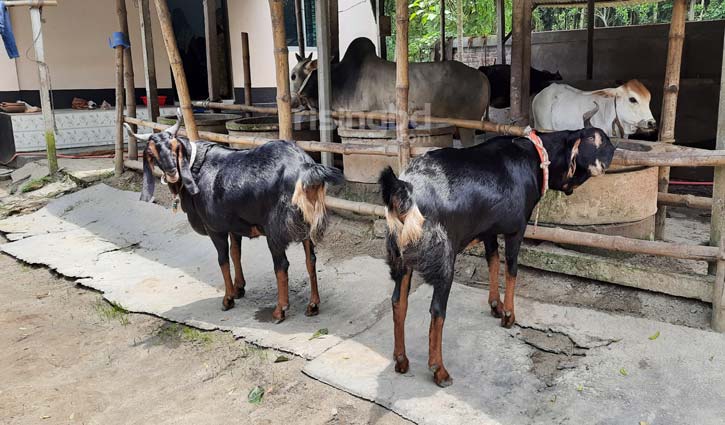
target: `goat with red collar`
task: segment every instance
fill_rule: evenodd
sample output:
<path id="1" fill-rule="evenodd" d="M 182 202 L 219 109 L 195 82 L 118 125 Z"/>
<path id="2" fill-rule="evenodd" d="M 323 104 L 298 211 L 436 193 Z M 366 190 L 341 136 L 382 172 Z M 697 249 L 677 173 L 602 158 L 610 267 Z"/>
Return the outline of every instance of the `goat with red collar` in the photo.
<path id="1" fill-rule="evenodd" d="M 227 310 L 234 306 L 234 299 L 244 297 L 245 283 L 241 265 L 241 238 L 265 235 L 272 255 L 277 282 L 278 300 L 272 317 L 278 322 L 283 321 L 289 304 L 287 247 L 293 242 L 302 242 L 305 250 L 307 267 L 310 279 L 311 297 L 305 313 L 309 316 L 318 314 L 320 300 L 317 284 L 314 246 L 322 237 L 326 223 L 325 195 L 327 183 L 337 183 L 343 180 L 340 170 L 316 164 L 295 142 L 273 141 L 254 149 L 237 150 L 206 141 L 193 142 L 175 135 L 179 127 L 179 122 L 161 133 L 141 135 L 132 133 L 126 124 L 129 134 L 147 142 L 143 160 L 144 177 L 141 201 L 152 201 L 155 185 L 153 170 L 155 164 L 163 171 L 162 182 L 166 182 L 180 204 L 194 230 L 198 233 L 210 237 L 216 249 L 225 287 L 222 309 Z M 235 274 L 232 281 L 229 262 L 230 245 Z"/>
<path id="2" fill-rule="evenodd" d="M 415 269 L 434 289 L 430 308 L 429 353 L 428 365 L 433 374 L 435 383 L 441 386 L 451 385 L 452 381 L 443 364 L 442 351 L 442 333 L 457 254 L 467 247 L 479 242 L 484 242 L 489 270 L 490 289 L 488 302 L 493 316 L 501 319 L 501 325 L 508 328 L 514 324 L 514 290 L 517 273 L 517 258 L 527 224 L 537 203 L 548 188 L 570 194 L 590 177 L 602 174 L 611 162 L 615 149 L 605 132 L 596 128 L 587 128 L 576 131 L 564 131 L 537 135 L 532 132 L 529 138 L 497 137 L 477 146 L 463 149 L 447 148 L 433 151 L 413 160 L 398 179 L 390 168 L 383 171 L 380 178 L 388 228 L 387 243 L 388 261 L 395 286 L 392 298 L 394 325 L 394 349 L 395 371 L 406 373 L 410 365 L 405 352 L 404 325 L 412 274 Z M 499 266 L 497 235 L 503 235 L 505 242 L 505 302 L 500 301 L 498 278 Z"/>

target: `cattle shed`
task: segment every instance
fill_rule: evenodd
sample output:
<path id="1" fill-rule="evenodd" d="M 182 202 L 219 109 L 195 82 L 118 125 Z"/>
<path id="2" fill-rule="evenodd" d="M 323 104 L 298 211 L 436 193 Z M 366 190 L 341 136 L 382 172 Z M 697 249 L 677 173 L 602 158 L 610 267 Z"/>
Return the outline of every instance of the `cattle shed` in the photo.
<path id="1" fill-rule="evenodd" d="M 320 82 L 319 89 L 320 108 L 316 111 L 292 111 L 290 101 L 288 49 L 285 40 L 285 9 L 283 0 L 268 0 L 273 34 L 273 45 L 268 54 L 275 58 L 276 107 L 255 106 L 248 101 L 235 105 L 212 101 L 192 102 L 188 91 L 184 69 L 173 34 L 170 12 L 164 0 L 154 0 L 167 55 L 170 63 L 186 127 L 183 131 L 188 137 L 251 147 L 268 143 L 268 138 L 222 134 L 198 130 L 194 120 L 193 107 L 200 107 L 249 113 L 277 114 L 279 118 L 279 137 L 291 140 L 293 116 L 318 116 L 321 124 L 322 141 L 296 141 L 307 152 L 320 152 L 322 161 L 330 164 L 333 154 L 361 154 L 397 158 L 402 169 L 414 157 L 434 148 L 411 147 L 408 122 L 412 118 L 419 122 L 448 124 L 487 132 L 526 136 L 529 116 L 528 103 L 522 93 L 528 92 L 531 57 L 531 15 L 534 7 L 569 5 L 594 8 L 594 1 L 561 1 L 515 0 L 513 4 L 511 44 L 511 114 L 513 122 L 501 123 L 430 116 L 408 113 L 408 1 L 396 0 L 396 112 L 330 111 L 330 62 L 339 55 L 339 32 L 337 0 L 319 0 L 315 1 Z M 643 240 L 541 226 L 527 229 L 526 238 L 620 252 L 646 254 L 683 259 L 706 261 L 711 265 L 710 272 L 670 286 L 623 281 L 618 283 L 681 296 L 693 296 L 713 304 L 712 327 L 725 332 L 725 245 L 722 240 L 725 223 L 725 118 L 725 92 L 721 91 L 717 149 L 712 151 L 674 146 L 674 130 L 685 24 L 686 4 L 685 0 L 675 0 L 671 24 L 669 29 L 661 124 L 659 140 L 649 152 L 617 150 L 613 163 L 626 166 L 659 167 L 657 241 Z M 683 206 L 712 210 L 711 246 L 662 242 L 666 205 Z M 351 118 L 396 121 L 397 145 L 351 144 L 334 143 L 332 138 L 333 120 Z M 670 166 L 715 167 L 715 185 L 712 199 L 669 194 L 667 189 Z M 129 144 L 128 155 L 124 155 L 123 122 L 159 130 L 168 127 L 157 122 L 140 119 L 118 110 L 116 149 L 116 172 L 120 173 L 124 168 L 141 169 L 135 144 Z M 384 208 L 380 205 L 328 197 L 328 207 L 364 215 L 384 216 Z M 380 3 L 373 3 L 376 20 L 376 36 L 383 38 L 390 29 Z M 117 52 L 117 104 L 122 106 L 125 54 Z M 590 21 L 586 64 L 587 76 L 593 73 L 593 25 Z M 152 32 L 144 31 L 144 55 L 153 55 Z M 254 59 L 247 48 L 243 48 L 243 64 L 246 77 Z M 147 90 L 153 91 L 152 70 L 145 66 Z M 126 12 L 118 7 L 119 28 L 122 32 Z M 297 29 L 302 32 L 301 7 L 296 8 Z M 140 0 L 140 13 L 147 14 L 148 1 Z M 215 0 L 205 0 L 206 7 L 212 7 Z M 379 52 L 384 44 L 377 38 Z M 501 21 L 506 18 L 503 13 L 498 13 Z M 303 53 L 303 42 L 298 53 Z M 503 55 L 503 42 L 499 46 Z"/>

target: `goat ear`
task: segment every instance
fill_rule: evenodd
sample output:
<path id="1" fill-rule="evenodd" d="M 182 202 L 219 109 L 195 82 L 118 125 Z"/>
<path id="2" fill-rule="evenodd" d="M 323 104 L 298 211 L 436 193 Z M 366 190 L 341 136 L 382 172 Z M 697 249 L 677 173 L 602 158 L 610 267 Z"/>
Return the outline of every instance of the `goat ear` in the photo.
<path id="1" fill-rule="evenodd" d="M 142 192 L 140 200 L 146 202 L 152 202 L 155 189 L 155 178 L 153 174 L 153 159 L 148 148 L 144 151 L 143 160 L 143 181 Z"/>
<path id="2" fill-rule="evenodd" d="M 574 175 L 576 171 L 576 162 L 579 151 L 579 147 L 581 142 L 581 138 L 577 138 L 572 147 L 570 157 L 569 166 L 567 174 L 567 178 L 571 179 Z"/>
<path id="3" fill-rule="evenodd" d="M 179 170 L 183 184 L 186 189 L 191 195 L 195 195 L 199 193 L 199 189 L 194 180 L 191 173 L 189 161 L 188 161 L 184 152 L 177 152 L 177 158 Z M 191 150 L 190 146 L 190 142 L 187 140 L 182 140 L 176 139 L 180 142 L 179 146 L 183 146 L 183 150 L 189 151 Z"/>

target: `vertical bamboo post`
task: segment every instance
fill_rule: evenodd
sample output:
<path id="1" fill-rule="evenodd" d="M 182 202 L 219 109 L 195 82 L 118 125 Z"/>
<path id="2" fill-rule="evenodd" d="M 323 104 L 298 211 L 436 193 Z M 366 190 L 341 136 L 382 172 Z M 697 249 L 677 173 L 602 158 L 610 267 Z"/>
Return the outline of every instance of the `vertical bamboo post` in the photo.
<path id="1" fill-rule="evenodd" d="M 30 6 L 30 12 L 35 56 L 39 71 L 41 105 L 45 130 L 45 136 L 49 173 L 54 174 L 58 169 L 58 165 L 56 152 L 55 129 L 55 120 L 50 99 L 50 77 L 48 67 L 45 61 L 43 39 L 41 15 L 41 8 L 34 6 Z"/>
<path id="2" fill-rule="evenodd" d="M 533 0 L 523 0 L 524 4 L 523 11 L 522 42 L 521 87 L 521 96 L 522 102 L 520 106 L 522 118 L 521 125 L 529 125 L 530 109 L 530 84 L 531 62 L 531 40 L 532 24 Z"/>
<path id="3" fill-rule="evenodd" d="M 505 36 L 506 33 L 505 28 L 506 15 L 505 12 L 505 0 L 495 0 L 496 7 L 497 27 L 497 58 L 499 64 L 506 64 Z"/>
<path id="4" fill-rule="evenodd" d="M 445 50 L 446 36 L 446 30 L 445 26 L 446 22 L 445 9 L 445 0 L 440 0 L 440 24 L 439 22 L 440 30 L 440 54 L 439 56 L 441 62 L 446 60 Z"/>
<path id="5" fill-rule="evenodd" d="M 510 117 L 512 122 L 517 123 L 523 118 L 523 101 L 524 97 L 523 86 L 524 37 L 523 32 L 525 0 L 513 0 L 512 21 L 512 35 L 510 85 Z"/>
<path id="6" fill-rule="evenodd" d="M 329 17 L 330 7 L 327 0 L 316 0 L 316 24 L 317 36 L 318 58 L 317 79 L 318 77 L 318 105 L 320 129 L 320 140 L 323 142 L 333 142 L 333 122 L 331 114 L 331 51 L 332 45 L 331 41 L 332 37 Z M 330 167 L 333 162 L 332 154 L 328 152 L 321 153 L 321 163 Z"/>
<path id="7" fill-rule="evenodd" d="M 249 43 L 249 37 L 247 32 L 241 32 L 242 48 L 243 67 L 244 81 L 244 101 L 245 105 L 251 106 L 253 104 L 252 97 L 251 72 L 250 64 Z"/>
<path id="8" fill-rule="evenodd" d="M 124 46 L 115 46 L 116 62 L 116 98 L 115 102 L 116 114 L 116 131 L 115 140 L 114 163 L 114 173 L 117 178 L 122 175 L 124 168 L 123 164 L 124 138 L 123 124 L 124 112 Z"/>
<path id="9" fill-rule="evenodd" d="M 302 0 L 294 0 L 295 12 L 296 24 L 298 43 L 299 44 L 298 51 L 299 55 L 304 58 L 306 54 L 305 51 L 305 38 L 303 17 Z"/>
<path id="10" fill-rule="evenodd" d="M 329 4 L 329 23 L 330 45 L 330 57 L 333 62 L 337 62 L 340 60 L 339 41 L 339 7 L 338 0 L 327 0 Z"/>
<path id="11" fill-rule="evenodd" d="M 725 237 L 725 167 L 722 166 L 718 167 L 714 167 L 714 180 L 712 200 L 711 220 L 710 241 L 710 245 L 715 246 Z M 725 149 L 725 43 L 723 49 L 723 56 L 721 66 L 721 79 L 719 103 L 717 131 L 716 136 L 716 149 L 721 150 Z M 710 273 L 715 273 L 715 264 L 710 264 Z"/>
<path id="12" fill-rule="evenodd" d="M 136 107 L 135 86 L 135 81 L 132 56 L 130 47 L 124 50 L 124 79 L 126 110 L 126 114 L 131 117 L 137 117 Z M 128 29 L 127 12 L 125 0 L 116 0 L 116 7 L 119 31 L 123 33 L 128 37 Z M 128 149 L 130 159 L 137 159 L 138 156 L 137 141 L 134 137 L 129 136 Z M 131 126 L 134 131 L 136 131 L 136 126 Z"/>
<path id="13" fill-rule="evenodd" d="M 166 0 L 155 0 L 155 4 L 166 49 L 176 86 L 181 110 L 183 115 L 184 124 L 188 138 L 192 140 L 199 140 L 199 137 L 193 113 L 189 91 L 185 73 L 175 37 L 171 20 L 170 12 Z"/>
<path id="14" fill-rule="evenodd" d="M 212 101 L 220 100 L 218 76 L 217 70 L 219 62 L 218 59 L 218 50 L 217 33 L 216 0 L 203 0 L 204 21 L 205 27 L 206 51 L 207 80 L 208 88 L 208 98 Z"/>
<path id="15" fill-rule="evenodd" d="M 289 73 L 288 50 L 286 44 L 286 39 L 284 23 L 284 0 L 269 0 L 271 16 L 273 36 L 277 91 L 277 103 L 279 123 L 279 138 L 285 140 L 292 140 L 292 120 L 291 113 L 289 77 Z"/>
<path id="16" fill-rule="evenodd" d="M 677 101 L 678 97 L 680 76 L 682 54 L 685 32 L 685 24 L 687 5 L 687 0 L 674 0 L 669 35 L 668 50 L 660 125 L 660 141 L 667 143 L 674 143 Z M 666 206 L 659 206 L 655 220 L 655 238 L 659 240 L 664 239 L 665 230 Z M 659 172 L 658 189 L 659 193 L 668 193 L 670 167 L 660 167 Z"/>
<path id="17" fill-rule="evenodd" d="M 149 0 L 138 0 L 143 56 L 145 75 L 145 81 L 147 101 L 147 108 L 149 120 L 155 122 L 159 115 L 158 93 L 155 63 L 155 56 L 153 42 L 152 23 L 150 13 Z M 129 155 L 130 159 L 137 159 L 137 151 L 135 157 L 131 157 L 132 153 L 129 148 Z"/>
<path id="18" fill-rule="evenodd" d="M 409 77 L 408 62 L 408 31 L 409 17 L 408 0 L 396 0 L 396 98 L 397 120 L 397 135 L 399 146 L 399 172 L 403 172 L 407 166 L 410 160 L 409 116 L 408 111 Z"/>
<path id="19" fill-rule="evenodd" d="M 712 316 L 711 325 L 714 330 L 718 332 L 725 332 L 725 238 L 721 238 L 720 243 L 720 248 L 718 261 L 716 263 L 716 270 L 715 279 L 713 287 Z"/>
<path id="20" fill-rule="evenodd" d="M 595 0 L 587 0 L 587 49 L 586 76 L 587 80 L 591 80 L 593 77 L 593 42 L 595 22 Z"/>

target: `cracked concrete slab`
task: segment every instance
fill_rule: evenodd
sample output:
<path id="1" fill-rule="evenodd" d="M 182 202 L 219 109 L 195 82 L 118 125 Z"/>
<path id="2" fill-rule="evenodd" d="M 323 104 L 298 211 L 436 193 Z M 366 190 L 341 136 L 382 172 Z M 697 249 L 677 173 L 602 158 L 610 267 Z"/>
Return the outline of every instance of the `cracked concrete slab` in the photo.
<path id="1" fill-rule="evenodd" d="M 537 377 L 535 360 L 540 351 L 525 341 L 520 327 L 505 331 L 488 313 L 486 291 L 454 284 L 450 297 L 443 339 L 444 362 L 454 381 L 451 387 L 441 389 L 434 384 L 427 366 L 429 311 L 432 288 L 424 284 L 410 295 L 406 329 L 406 344 L 411 370 L 405 375 L 395 374 L 392 359 L 393 335 L 390 313 L 369 330 L 334 347 L 306 365 L 304 372 L 314 378 L 387 407 L 404 417 L 421 424 L 583 424 L 636 424 L 643 420 L 649 424 L 672 424 L 681 423 L 720 424 L 725 414 L 725 336 L 644 319 L 614 315 L 579 308 L 545 304 L 517 298 L 517 320 L 526 328 L 543 330 L 545 337 L 556 332 L 569 337 L 583 356 L 562 356 L 553 383 Z M 652 341 L 648 337 L 659 331 L 661 335 Z"/>
<path id="2" fill-rule="evenodd" d="M 388 306 L 392 286 L 384 262 L 366 256 L 354 258 L 340 263 L 317 264 L 322 302 L 319 316 L 309 318 L 303 315 L 309 296 L 309 286 L 302 245 L 293 245 L 287 250 L 290 264 L 290 309 L 285 322 L 277 325 L 271 323 L 271 311 L 276 302 L 276 285 L 271 258 L 264 238 L 242 241 L 244 274 L 247 281 L 246 298 L 237 301 L 235 308 L 226 312 L 220 311 L 223 283 L 217 264 L 216 253 L 208 238 L 193 233 L 184 214 L 174 214 L 163 207 L 138 201 L 138 193 L 120 191 L 104 185 L 97 185 L 53 201 L 37 212 L 0 221 L 0 229 L 13 242 L 0 246 L 2 250 L 26 262 L 46 265 L 86 286 L 102 291 L 106 298 L 132 311 L 149 313 L 205 329 L 224 329 L 252 342 L 312 358 L 346 338 L 361 332 L 373 324 Z M 321 338 L 309 339 L 320 328 L 327 328 L 330 334 Z"/>

